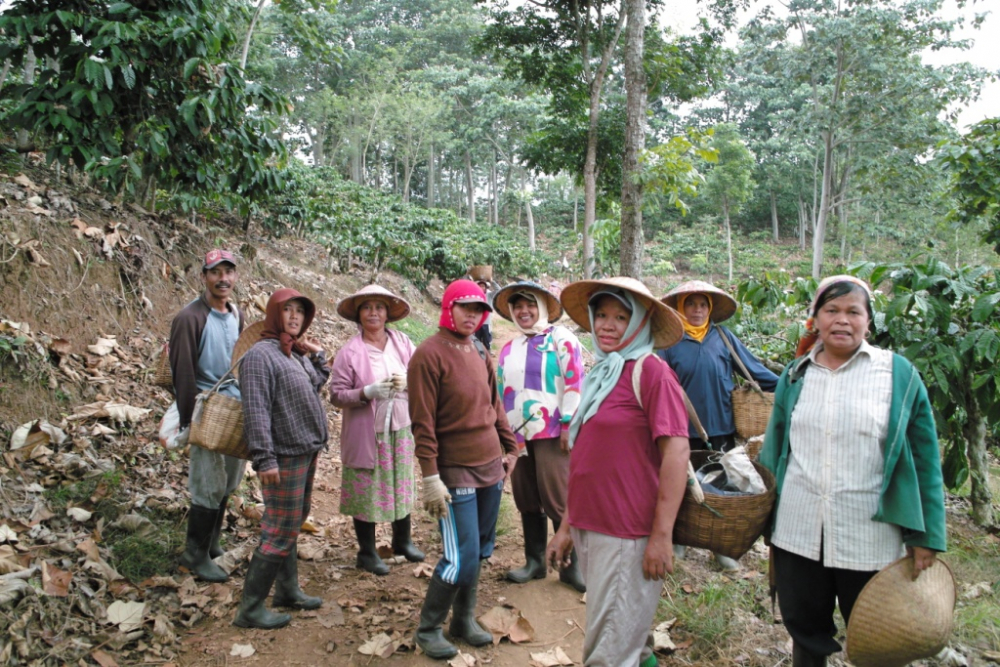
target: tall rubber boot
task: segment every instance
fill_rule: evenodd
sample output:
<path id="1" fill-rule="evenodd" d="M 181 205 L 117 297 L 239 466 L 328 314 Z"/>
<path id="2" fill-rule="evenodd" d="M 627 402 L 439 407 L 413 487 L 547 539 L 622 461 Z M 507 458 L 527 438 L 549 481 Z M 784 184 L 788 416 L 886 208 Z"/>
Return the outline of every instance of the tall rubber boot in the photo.
<path id="1" fill-rule="evenodd" d="M 425 599 L 421 610 L 419 623 L 415 638 L 417 645 L 430 657 L 436 659 L 446 659 L 454 657 L 458 652 L 457 648 L 444 637 L 441 627 L 455 598 L 458 591 L 458 587 L 443 581 L 436 574 L 431 577 Z"/>
<path id="2" fill-rule="evenodd" d="M 221 547 L 220 540 L 222 528 L 225 522 L 226 513 L 228 508 L 228 496 L 225 496 L 220 504 L 218 517 L 215 525 L 213 529 L 212 536 L 209 547 L 209 556 L 213 559 L 223 555 L 225 552 Z"/>
<path id="3" fill-rule="evenodd" d="M 388 574 L 390 570 L 378 555 L 375 543 L 375 523 L 367 522 L 354 518 L 353 523 L 359 546 L 359 551 L 356 562 L 356 567 L 380 576 Z"/>
<path id="4" fill-rule="evenodd" d="M 298 579 L 297 560 L 297 545 L 294 545 L 278 570 L 275 581 L 274 596 L 272 602 L 274 607 L 284 607 L 302 610 L 312 610 L 320 608 L 323 602 L 321 597 L 307 596 L 300 588 Z"/>
<path id="5" fill-rule="evenodd" d="M 578 558 L 575 548 L 570 552 L 570 565 L 560 569 L 559 576 L 561 582 L 566 584 L 573 588 L 580 593 L 586 593 L 586 586 L 579 568 Z M 553 520 L 553 525 L 556 532 L 558 532 L 561 522 Z"/>
<path id="6" fill-rule="evenodd" d="M 798 644 L 793 642 L 793 658 L 792 667 L 827 667 L 827 656 L 817 656 L 810 653 L 804 648 Z"/>
<path id="7" fill-rule="evenodd" d="M 741 569 L 738 561 L 729 557 L 718 553 L 714 553 L 714 558 L 716 562 L 723 571 L 730 572 L 736 572 Z"/>
<path id="8" fill-rule="evenodd" d="M 548 534 L 547 533 L 548 525 L 546 515 L 539 513 L 522 513 L 521 517 L 524 536 L 524 551 L 526 559 L 526 566 L 506 572 L 506 578 L 512 582 L 522 584 L 534 579 L 541 579 L 546 577 L 547 571 L 545 560 L 545 552 Z"/>
<path id="9" fill-rule="evenodd" d="M 279 570 L 287 558 L 265 555 L 258 548 L 253 555 L 245 579 L 243 591 L 237 614 L 233 622 L 236 626 L 246 628 L 275 629 L 286 626 L 292 620 L 289 614 L 271 612 L 266 608 L 265 603 Z"/>
<path id="10" fill-rule="evenodd" d="M 459 586 L 454 602 L 449 632 L 452 638 L 461 638 L 474 647 L 483 646 L 493 642 L 493 635 L 481 627 L 475 618 L 478 584 L 481 567 L 481 563 L 476 569 L 473 580 L 469 586 Z"/>
<path id="11" fill-rule="evenodd" d="M 192 504 L 189 511 L 186 541 L 186 549 L 180 559 L 180 563 L 194 574 L 199 579 L 209 582 L 223 582 L 229 580 L 226 572 L 213 562 L 209 556 L 209 547 L 214 528 L 218 521 L 219 509 L 211 509 Z"/>
<path id="12" fill-rule="evenodd" d="M 414 546 L 411 537 L 411 516 L 407 515 L 406 517 L 392 522 L 392 549 L 395 554 L 403 555 L 407 561 L 414 562 L 422 562 L 425 558 L 425 554 Z"/>

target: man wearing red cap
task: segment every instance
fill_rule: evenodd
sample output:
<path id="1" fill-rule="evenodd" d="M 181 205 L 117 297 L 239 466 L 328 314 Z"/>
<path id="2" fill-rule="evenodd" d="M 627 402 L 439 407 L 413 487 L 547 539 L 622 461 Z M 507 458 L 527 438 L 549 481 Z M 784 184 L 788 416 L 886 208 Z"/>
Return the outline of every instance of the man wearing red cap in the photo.
<path id="1" fill-rule="evenodd" d="M 243 315 L 230 300 L 238 276 L 235 257 L 229 250 L 213 249 L 205 255 L 201 276 L 206 291 L 176 315 L 171 326 L 169 353 L 175 395 L 182 429 L 190 425 L 196 397 L 200 391 L 211 389 L 230 369 L 233 349 L 244 325 Z M 219 539 L 228 499 L 243 478 L 246 461 L 217 453 L 197 446 L 191 446 L 188 486 L 191 498 L 185 551 L 180 563 L 203 581 L 223 582 L 229 577 L 212 559 L 222 554 Z M 220 391 L 239 400 L 238 387 L 230 383 Z"/>

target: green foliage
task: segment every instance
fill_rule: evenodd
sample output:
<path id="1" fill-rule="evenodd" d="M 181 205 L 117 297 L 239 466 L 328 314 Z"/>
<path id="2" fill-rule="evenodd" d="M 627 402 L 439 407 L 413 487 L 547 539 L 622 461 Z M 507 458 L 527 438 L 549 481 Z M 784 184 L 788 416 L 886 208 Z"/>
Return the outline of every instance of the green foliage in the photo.
<path id="1" fill-rule="evenodd" d="M 526 249 L 524 241 L 516 238 L 517 233 L 509 228 L 485 224 L 473 225 L 448 211 L 403 203 L 399 199 L 341 179 L 332 168 L 311 168 L 296 163 L 289 169 L 289 186 L 266 204 L 265 227 L 274 233 L 292 232 L 311 235 L 322 243 L 342 270 L 347 270 L 354 259 L 367 264 L 376 272 L 389 269 L 423 285 L 434 276 L 449 281 L 464 274 L 468 266 L 476 264 L 492 264 L 498 276 L 538 276 L 542 268 L 540 260 Z"/>
<path id="2" fill-rule="evenodd" d="M 715 159 L 705 178 L 704 195 L 715 203 L 726 215 L 738 213 L 742 206 L 751 195 L 755 184 L 753 180 L 754 157 L 742 139 L 735 125 L 725 122 L 713 128 L 708 148 L 713 151 Z"/>
<path id="3" fill-rule="evenodd" d="M 667 204 L 686 214 L 688 209 L 685 199 L 696 196 L 705 180 L 698 168 L 699 162 L 713 163 L 718 161 L 718 149 L 712 145 L 713 130 L 703 132 L 689 128 L 685 135 L 677 135 L 649 149 L 640 159 L 643 167 L 641 177 L 645 187 L 650 193 L 663 195 Z"/>
<path id="4" fill-rule="evenodd" d="M 979 219 L 987 221 L 988 229 L 984 236 L 984 241 L 994 244 L 995 252 L 1000 253 L 1000 117 L 985 120 L 973 125 L 969 132 L 957 140 L 939 143 L 939 159 L 949 171 L 951 176 L 951 192 L 957 203 L 951 214 L 953 218 L 966 225 Z"/>
<path id="5" fill-rule="evenodd" d="M 153 181 L 165 189 L 183 188 L 189 206 L 216 199 L 250 200 L 281 184 L 278 164 L 286 157 L 283 143 L 271 134 L 275 116 L 289 109 L 289 101 L 266 86 L 247 82 L 228 60 L 240 41 L 230 25 L 240 5 L 218 0 L 162 0 L 158 3 L 80 2 L 73 0 L 17 0 L 0 17 L 0 30 L 14 39 L 0 47 L 0 60 L 9 58 L 16 67 L 22 65 L 30 45 L 42 66 L 33 84 L 22 83 L 5 90 L 17 103 L 4 121 L 32 132 L 47 146 L 47 160 L 84 169 L 112 192 L 137 193 Z"/>

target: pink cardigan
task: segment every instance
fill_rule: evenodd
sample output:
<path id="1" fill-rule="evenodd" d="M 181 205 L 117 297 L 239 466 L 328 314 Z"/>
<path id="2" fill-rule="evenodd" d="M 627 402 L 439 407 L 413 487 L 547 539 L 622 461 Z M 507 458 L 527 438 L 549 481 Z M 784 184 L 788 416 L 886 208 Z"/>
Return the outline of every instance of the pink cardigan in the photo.
<path id="1" fill-rule="evenodd" d="M 330 386 L 331 402 L 343 411 L 340 441 L 342 463 L 346 467 L 358 469 L 374 469 L 376 464 L 377 437 L 374 405 L 363 397 L 363 388 L 375 380 L 370 364 L 367 349 L 360 333 L 348 341 L 337 354 L 332 367 Z M 415 347 L 404 333 L 387 328 L 386 331 L 399 353 L 404 365 L 408 365 Z"/>

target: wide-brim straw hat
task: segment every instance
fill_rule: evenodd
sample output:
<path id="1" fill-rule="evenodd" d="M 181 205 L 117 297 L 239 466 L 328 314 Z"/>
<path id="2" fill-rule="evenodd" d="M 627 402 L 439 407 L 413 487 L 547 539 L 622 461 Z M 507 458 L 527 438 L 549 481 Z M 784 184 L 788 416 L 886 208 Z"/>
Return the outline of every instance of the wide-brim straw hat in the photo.
<path id="1" fill-rule="evenodd" d="M 385 301 L 388 305 L 388 311 L 387 322 L 394 322 L 404 318 L 411 312 L 409 303 L 381 286 L 372 284 L 364 287 L 354 294 L 345 298 L 337 304 L 337 313 L 349 321 L 358 322 L 358 311 L 361 305 L 367 300 L 376 299 Z"/>
<path id="2" fill-rule="evenodd" d="M 953 628 L 956 589 L 954 577 L 948 565 L 938 559 L 914 581 L 912 577 L 914 560 L 908 556 L 895 561 L 875 575 L 862 590 L 852 610 L 848 627 L 846 647 L 849 660 L 857 667 L 901 667 L 913 661 L 935 655 L 947 645 Z"/>
<path id="3" fill-rule="evenodd" d="M 506 319 L 512 321 L 512 316 L 510 312 L 510 299 L 523 291 L 544 298 L 548 312 L 548 320 L 551 324 L 562 317 L 563 309 L 557 297 L 539 284 L 532 281 L 520 281 L 503 287 L 494 297 L 493 304 L 494 310 Z"/>
<path id="4" fill-rule="evenodd" d="M 233 350 L 231 362 L 234 366 L 233 374 L 238 377 L 239 373 L 239 366 L 237 363 L 252 346 L 261 340 L 261 335 L 265 326 L 265 321 L 262 320 L 245 327 L 238 338 Z"/>
<path id="5" fill-rule="evenodd" d="M 662 299 L 664 303 L 677 310 L 680 296 L 684 294 L 700 293 L 712 296 L 712 310 L 710 316 L 711 321 L 719 323 L 728 319 L 734 315 L 738 305 L 735 299 L 724 291 L 707 282 L 699 280 L 691 280 L 683 283 L 669 291 Z"/>
<path id="6" fill-rule="evenodd" d="M 563 289 L 561 295 L 561 302 L 567 314 L 586 331 L 591 332 L 591 325 L 589 315 L 589 302 L 592 296 L 599 291 L 616 288 L 628 291 L 647 308 L 651 315 L 650 322 L 654 340 L 654 347 L 660 349 L 672 346 L 682 338 L 684 332 L 681 317 L 673 308 L 656 299 L 644 284 L 635 279 L 627 277 L 613 277 L 596 280 L 585 280 L 572 283 Z"/>

